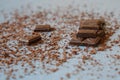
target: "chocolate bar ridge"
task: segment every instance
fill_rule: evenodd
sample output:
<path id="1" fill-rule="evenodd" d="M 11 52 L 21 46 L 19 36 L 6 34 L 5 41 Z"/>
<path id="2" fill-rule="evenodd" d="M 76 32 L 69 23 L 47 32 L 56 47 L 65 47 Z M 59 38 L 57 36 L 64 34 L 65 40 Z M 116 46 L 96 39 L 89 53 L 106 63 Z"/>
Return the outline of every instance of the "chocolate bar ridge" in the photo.
<path id="1" fill-rule="evenodd" d="M 105 35 L 104 31 L 102 30 L 94 30 L 84 29 L 80 29 L 78 33 L 75 35 L 78 37 L 89 38 L 91 38 L 89 37 L 94 38 L 98 36 L 102 36 L 101 37 Z"/>

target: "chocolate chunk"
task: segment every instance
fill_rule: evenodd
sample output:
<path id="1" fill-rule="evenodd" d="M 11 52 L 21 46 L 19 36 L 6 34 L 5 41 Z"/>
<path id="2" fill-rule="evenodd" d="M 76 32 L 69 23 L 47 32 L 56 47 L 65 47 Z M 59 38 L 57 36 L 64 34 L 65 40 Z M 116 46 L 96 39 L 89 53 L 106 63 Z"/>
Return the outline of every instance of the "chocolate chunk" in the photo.
<path id="1" fill-rule="evenodd" d="M 24 44 L 30 45 L 37 42 L 41 40 L 41 36 L 37 34 L 33 34 L 33 35 L 26 36 L 24 39 L 20 39 L 20 43 L 21 42 Z"/>
<path id="2" fill-rule="evenodd" d="M 31 37 L 28 39 L 28 45 L 32 45 L 31 44 L 39 41 L 40 39 L 41 41 L 41 36 L 39 35 L 35 35 Z"/>
<path id="3" fill-rule="evenodd" d="M 34 32 L 47 32 L 55 30 L 53 29 L 55 28 L 51 28 L 50 25 L 37 25 L 35 29 L 34 28 Z"/>
<path id="4" fill-rule="evenodd" d="M 84 29 L 89 29 L 102 30 L 104 29 L 105 21 L 102 19 L 94 19 L 90 20 L 88 19 L 86 20 L 81 20 L 80 25 L 80 30 L 81 28 Z"/>
<path id="5" fill-rule="evenodd" d="M 77 33 L 77 37 L 90 38 L 91 37 L 92 38 L 96 38 L 94 37 L 100 36 L 101 37 L 105 35 L 104 31 L 102 30 L 92 30 L 86 29 L 82 29 L 78 31 L 80 32 Z"/>
<path id="6" fill-rule="evenodd" d="M 86 30 L 82 29 L 78 31 L 80 32 L 77 33 L 77 37 L 81 37 L 85 38 L 90 37 L 96 37 L 97 35 L 97 30 Z"/>
<path id="7" fill-rule="evenodd" d="M 77 39 L 72 39 L 70 42 L 70 44 L 74 45 L 87 46 L 97 46 L 99 43 L 101 39 L 100 37 L 95 37 L 97 38 L 86 38 L 82 39 L 84 38 L 80 39 L 81 38 Z"/>

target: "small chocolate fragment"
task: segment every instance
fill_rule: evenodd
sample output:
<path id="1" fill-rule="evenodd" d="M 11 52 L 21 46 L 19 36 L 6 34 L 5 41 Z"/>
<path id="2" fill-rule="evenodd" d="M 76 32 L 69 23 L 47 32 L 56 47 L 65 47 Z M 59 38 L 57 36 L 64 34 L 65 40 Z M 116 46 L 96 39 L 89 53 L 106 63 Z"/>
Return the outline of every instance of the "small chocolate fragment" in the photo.
<path id="1" fill-rule="evenodd" d="M 24 44 L 30 45 L 37 42 L 41 40 L 41 36 L 37 34 L 33 34 L 33 35 L 26 36 L 25 38 L 20 40 L 20 42 L 22 42 Z"/>
<path id="2" fill-rule="evenodd" d="M 105 34 L 106 33 L 102 30 L 92 30 L 86 29 L 82 29 L 78 31 L 80 32 L 77 33 L 77 37 L 90 38 L 90 37 L 93 38 L 98 37 L 96 36 L 103 37 Z"/>
<path id="3" fill-rule="evenodd" d="M 31 44 L 39 41 L 40 39 L 41 41 L 41 36 L 39 35 L 35 35 L 31 37 L 28 39 L 28 45 L 32 45 Z"/>
<path id="4" fill-rule="evenodd" d="M 83 39 L 82 37 L 82 41 L 79 37 L 79 39 L 72 39 L 70 42 L 70 44 L 74 45 L 87 46 L 97 46 L 101 39 L 100 37 L 95 37 L 97 38 L 85 38 Z"/>
<path id="5" fill-rule="evenodd" d="M 88 45 L 89 47 L 89 45 L 93 46 L 97 46 L 101 39 L 100 37 L 95 37 L 97 38 L 87 38 L 82 42 L 84 45 Z"/>
<path id="6" fill-rule="evenodd" d="M 55 28 L 51 28 L 50 25 L 37 25 L 35 29 L 34 28 L 34 32 L 47 32 L 55 30 L 53 29 Z"/>
<path id="7" fill-rule="evenodd" d="M 70 42 L 70 44 L 77 45 L 82 45 L 82 43 L 81 43 L 83 40 L 83 38 L 78 38 L 80 39 L 72 39 Z"/>

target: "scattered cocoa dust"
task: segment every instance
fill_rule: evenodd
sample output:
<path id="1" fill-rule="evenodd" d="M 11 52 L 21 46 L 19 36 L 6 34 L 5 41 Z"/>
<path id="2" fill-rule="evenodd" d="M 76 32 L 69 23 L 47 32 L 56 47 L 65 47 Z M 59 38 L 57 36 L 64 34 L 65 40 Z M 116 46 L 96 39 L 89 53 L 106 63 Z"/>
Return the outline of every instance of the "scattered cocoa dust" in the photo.
<path id="1" fill-rule="evenodd" d="M 108 48 L 107 44 L 107 40 L 108 41 L 111 41 L 111 43 L 117 44 L 120 43 L 120 38 L 119 36 L 119 40 L 116 40 L 112 41 L 111 40 L 110 38 L 115 32 L 115 31 L 119 29 L 119 24 L 116 18 L 114 21 L 115 24 L 114 29 L 112 26 L 108 28 L 106 24 L 106 35 L 105 37 L 99 46 L 94 48 L 90 51 L 89 50 L 88 51 L 89 47 L 84 48 L 86 49 L 76 48 L 68 48 L 72 45 L 69 45 L 70 38 L 68 37 L 72 37 L 75 32 L 77 31 L 80 20 L 79 18 L 83 19 L 84 18 L 96 18 L 92 12 L 80 12 L 80 10 L 76 8 L 70 8 L 68 7 L 66 11 L 65 9 L 64 12 L 68 11 L 67 12 L 67 14 L 64 14 L 64 13 L 61 15 L 58 14 L 62 11 L 57 11 L 53 12 L 50 10 L 44 10 L 40 12 L 36 13 L 32 13 L 31 15 L 22 15 L 22 16 L 17 12 L 15 11 L 12 18 L 9 20 L 2 23 L 0 23 L 0 67 L 4 67 L 1 71 L 6 73 L 5 75 L 9 76 L 6 78 L 10 80 L 11 74 L 13 79 L 16 79 L 16 74 L 12 74 L 16 72 L 17 73 L 20 69 L 15 70 L 12 66 L 19 65 L 21 65 L 23 68 L 24 73 L 22 74 L 27 74 L 32 73 L 36 70 L 38 70 L 35 68 L 41 68 L 41 66 L 36 66 L 35 62 L 37 61 L 38 62 L 41 64 L 43 64 L 42 69 L 46 71 L 47 70 L 54 73 L 55 72 L 59 71 L 59 66 L 62 66 L 62 64 L 66 63 L 68 60 L 79 54 L 78 52 L 83 52 L 90 53 L 89 55 L 85 55 L 81 56 L 82 61 L 85 65 L 85 61 L 88 60 L 92 60 L 91 57 L 93 55 L 100 51 L 104 51 L 112 47 L 112 45 L 110 46 Z M 56 24 L 50 26 L 57 28 L 56 29 L 56 30 L 52 32 L 46 33 L 40 33 L 42 36 L 43 43 L 38 44 L 31 46 L 22 45 L 20 42 L 20 38 L 25 35 L 27 34 L 31 34 L 34 28 L 37 24 L 45 24 L 43 23 L 47 21 L 56 22 Z M 107 22 L 112 21 L 110 20 L 115 18 L 109 14 L 101 16 L 101 15 L 96 13 L 99 18 L 104 18 L 106 22 L 109 21 Z M 72 15 L 70 11 L 72 10 L 76 10 L 79 14 L 80 15 Z M 57 68 L 49 69 L 48 70 L 47 65 L 50 65 L 58 67 Z M 71 73 L 69 73 L 65 75 L 69 78 L 71 77 Z M 58 49 L 64 49 L 62 53 L 58 51 L 60 50 Z M 21 75 L 18 77 L 22 78 L 26 75 Z M 52 18 L 46 17 L 49 15 L 53 16 Z M 114 56 L 118 59 L 120 58 L 119 56 Z M 30 72 L 29 69 L 30 66 L 32 69 Z M 25 68 L 26 64 L 28 65 L 29 67 L 26 67 Z M 69 50 L 72 52 L 67 52 L 67 50 Z M 64 17 L 64 21 L 59 19 L 63 19 Z M 62 42 L 60 42 L 64 40 L 66 41 Z M 80 67 L 81 66 L 77 67 L 80 68 Z M 60 79 L 63 80 L 63 79 L 64 78 Z M 60 25 L 63 24 L 65 25 Z"/>

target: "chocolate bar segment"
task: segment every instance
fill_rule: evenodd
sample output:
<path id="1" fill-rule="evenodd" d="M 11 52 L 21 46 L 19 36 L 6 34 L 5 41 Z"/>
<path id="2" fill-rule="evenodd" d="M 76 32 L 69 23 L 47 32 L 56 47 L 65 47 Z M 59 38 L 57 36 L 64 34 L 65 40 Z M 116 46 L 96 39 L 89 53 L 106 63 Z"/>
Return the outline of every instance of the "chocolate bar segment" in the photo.
<path id="1" fill-rule="evenodd" d="M 85 25 L 81 25 L 79 29 L 89 29 L 96 30 L 100 30 L 103 29 L 99 26 L 95 24 L 89 24 L 91 25 L 86 24 Z"/>
<path id="2" fill-rule="evenodd" d="M 82 29 L 78 31 L 80 32 L 77 33 L 77 37 L 84 37 L 82 38 L 92 37 L 92 38 L 97 36 L 97 30 L 87 30 L 89 29 L 86 30 Z"/>
<path id="3" fill-rule="evenodd" d="M 41 36 L 39 35 L 33 35 L 35 36 L 31 36 L 28 40 L 28 43 L 26 44 L 31 45 L 32 43 L 39 42 L 37 41 L 41 40 Z"/>
<path id="4" fill-rule="evenodd" d="M 86 29 L 82 29 L 78 31 L 80 32 L 77 33 L 77 37 L 90 38 L 90 37 L 93 38 L 98 37 L 96 36 L 103 37 L 105 34 L 104 30 L 92 30 Z"/>
<path id="5" fill-rule="evenodd" d="M 21 43 L 25 44 L 30 45 L 37 42 L 41 40 L 41 36 L 38 34 L 31 34 L 33 35 L 28 35 L 21 39 L 20 40 Z"/>
<path id="6" fill-rule="evenodd" d="M 80 23 L 80 30 L 81 28 L 84 29 L 92 29 L 103 30 L 104 29 L 105 21 L 104 19 L 91 19 L 93 20 L 88 19 L 86 20 L 81 20 Z"/>
<path id="7" fill-rule="evenodd" d="M 89 25 L 92 24 L 101 25 L 105 25 L 105 20 L 103 19 L 85 19 L 87 20 L 82 20 L 80 21 L 80 25 L 84 25 L 85 24 Z"/>
<path id="8" fill-rule="evenodd" d="M 72 39 L 70 42 L 71 45 L 75 45 L 86 46 L 97 46 L 99 43 L 101 39 L 100 37 L 95 37 L 97 38 L 85 38 L 81 40 L 82 39 Z"/>
<path id="9" fill-rule="evenodd" d="M 55 28 L 51 28 L 50 25 L 37 25 L 35 29 L 34 28 L 34 32 L 47 32 L 55 30 L 53 29 Z"/>

